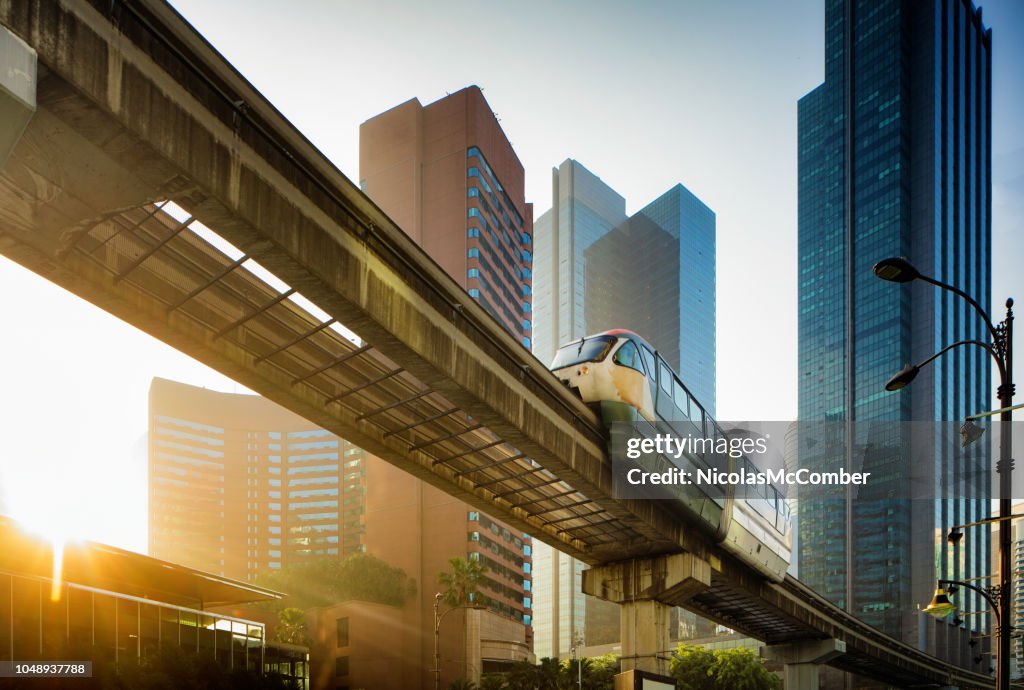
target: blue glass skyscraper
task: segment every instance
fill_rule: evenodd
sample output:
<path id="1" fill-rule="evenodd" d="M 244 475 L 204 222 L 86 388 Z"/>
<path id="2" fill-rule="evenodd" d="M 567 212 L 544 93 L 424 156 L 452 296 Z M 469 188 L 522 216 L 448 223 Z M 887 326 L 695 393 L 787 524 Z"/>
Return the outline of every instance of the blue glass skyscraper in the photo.
<path id="1" fill-rule="evenodd" d="M 900 393 L 884 392 L 885 381 L 908 362 L 919 362 L 955 340 L 986 339 L 985 325 L 962 300 L 922 283 L 897 286 L 876 279 L 872 264 L 889 256 L 906 256 L 924 273 L 965 290 L 988 308 L 990 297 L 990 94 L 991 36 L 970 0 L 826 0 L 825 81 L 799 101 L 799 413 L 801 421 L 876 422 L 960 420 L 990 406 L 990 358 L 981 348 L 959 347 L 924 369 L 914 384 Z M 961 580 L 989 574 L 988 531 L 974 529 L 958 547 L 944 543 L 948 527 L 988 517 L 988 483 L 956 494 L 949 489 L 958 473 L 957 459 L 935 446 L 932 500 L 908 500 L 906 458 L 863 443 L 848 424 L 845 438 L 830 451 L 819 448 L 813 463 L 848 462 L 857 454 L 877 472 L 871 500 L 854 502 L 841 509 L 810 492 L 799 495 L 799 571 L 802 580 L 840 605 L 887 632 L 970 666 L 974 661 L 961 631 L 923 619 L 915 610 L 929 601 L 937 577 Z M 961 597 L 966 610 L 984 610 L 984 604 Z M 960 625 L 977 629 L 985 624 L 976 618 Z"/>
<path id="2" fill-rule="evenodd" d="M 693 395 L 714 415 L 716 400 L 716 220 L 714 212 L 680 183 L 631 216 L 626 215 L 624 198 L 576 160 L 568 159 L 553 171 L 553 207 L 535 221 L 533 291 L 534 328 L 533 353 L 547 365 L 560 345 L 587 335 L 617 327 L 641 333 L 678 372 Z M 539 543 L 534 546 L 534 611 L 535 651 L 539 657 L 565 654 L 581 638 L 587 646 L 615 642 L 617 633 L 609 635 L 607 621 L 617 619 L 616 605 L 595 599 L 585 599 L 580 587 L 583 564 Z"/>

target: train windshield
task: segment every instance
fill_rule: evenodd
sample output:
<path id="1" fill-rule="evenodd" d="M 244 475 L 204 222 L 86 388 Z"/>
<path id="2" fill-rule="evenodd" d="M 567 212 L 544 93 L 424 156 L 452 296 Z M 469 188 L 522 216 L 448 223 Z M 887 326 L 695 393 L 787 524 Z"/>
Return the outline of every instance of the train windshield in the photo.
<path id="1" fill-rule="evenodd" d="M 580 341 L 566 345 L 559 349 L 550 368 L 554 370 L 586 362 L 598 362 L 604 359 L 617 341 L 615 336 L 596 336 L 590 338 L 586 338 Z"/>

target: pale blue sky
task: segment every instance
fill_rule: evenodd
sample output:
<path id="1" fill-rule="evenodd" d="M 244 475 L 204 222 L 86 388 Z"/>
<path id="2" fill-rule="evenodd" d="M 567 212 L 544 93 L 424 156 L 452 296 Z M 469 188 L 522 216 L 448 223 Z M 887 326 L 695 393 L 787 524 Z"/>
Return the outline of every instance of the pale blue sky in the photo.
<path id="1" fill-rule="evenodd" d="M 414 96 L 425 104 L 471 84 L 479 84 L 526 168 L 528 198 L 538 216 L 550 206 L 550 169 L 568 157 L 575 158 L 622 194 L 631 213 L 681 181 L 716 212 L 718 224 L 718 407 L 721 419 L 792 419 L 796 410 L 796 100 L 823 80 L 823 1 L 775 2 L 544 2 L 492 3 L 484 1 L 362 2 L 239 0 L 177 0 L 177 9 L 347 175 L 358 182 L 358 125 L 363 121 Z M 76 532 L 132 548 L 145 550 L 145 450 L 138 442 L 145 430 L 148 383 L 154 374 L 229 391 L 232 383 L 0 258 L 0 291 L 20 298 L 0 303 L 0 319 L 19 328 L 5 329 L 3 390 L 0 405 L 7 443 L 0 457 L 0 509 L 40 524 L 51 515 L 76 515 Z M 1020 268 L 1024 253 L 1024 85 L 1024 1 L 984 1 L 986 25 L 994 27 L 994 305 L 1011 293 L 1024 300 Z M 80 439 L 70 454 L 60 437 Z"/>

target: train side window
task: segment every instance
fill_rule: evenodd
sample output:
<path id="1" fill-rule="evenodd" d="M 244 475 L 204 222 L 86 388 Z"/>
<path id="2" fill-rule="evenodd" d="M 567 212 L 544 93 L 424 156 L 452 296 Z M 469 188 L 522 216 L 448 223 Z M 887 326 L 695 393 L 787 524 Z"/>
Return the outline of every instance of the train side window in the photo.
<path id="1" fill-rule="evenodd" d="M 674 383 L 674 391 L 675 405 L 678 411 L 683 415 L 684 419 L 689 420 L 689 398 L 681 384 L 677 380 Z"/>
<path id="2" fill-rule="evenodd" d="M 614 363 L 631 368 L 643 373 L 643 366 L 637 348 L 632 342 L 627 340 L 616 352 L 614 356 Z"/>
<path id="3" fill-rule="evenodd" d="M 640 351 L 646 366 L 648 376 L 651 380 L 655 380 L 656 376 L 656 362 L 655 357 L 651 351 L 645 347 L 641 347 Z"/>
<path id="4" fill-rule="evenodd" d="M 661 384 L 664 391 L 670 395 L 672 391 L 673 378 L 671 370 L 663 361 L 660 366 Z"/>

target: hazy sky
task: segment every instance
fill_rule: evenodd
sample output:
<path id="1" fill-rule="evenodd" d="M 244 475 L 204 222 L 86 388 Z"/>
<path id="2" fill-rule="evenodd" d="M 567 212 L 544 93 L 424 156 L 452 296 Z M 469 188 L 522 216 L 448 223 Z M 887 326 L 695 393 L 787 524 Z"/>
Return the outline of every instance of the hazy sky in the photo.
<path id="1" fill-rule="evenodd" d="M 755 2 L 622 2 L 588 1 L 493 3 L 482 1 L 349 1 L 179 0 L 173 4 L 209 41 L 351 179 L 358 181 L 358 124 L 414 96 L 426 104 L 471 84 L 479 84 L 525 167 L 527 196 L 538 216 L 551 206 L 551 168 L 574 157 L 625 197 L 632 213 L 680 181 L 716 211 L 718 239 L 718 407 L 720 419 L 792 419 L 796 411 L 796 101 L 823 80 L 823 1 Z M 3 326 L 0 402 L 0 510 L 35 524 L 139 550 L 146 550 L 145 432 L 148 385 L 154 375 L 223 390 L 239 390 L 230 381 L 0 257 L 0 322 Z M 1011 293 L 1024 300 L 1024 127 L 1024 1 L 983 1 L 985 23 L 994 28 L 994 306 Z"/>

